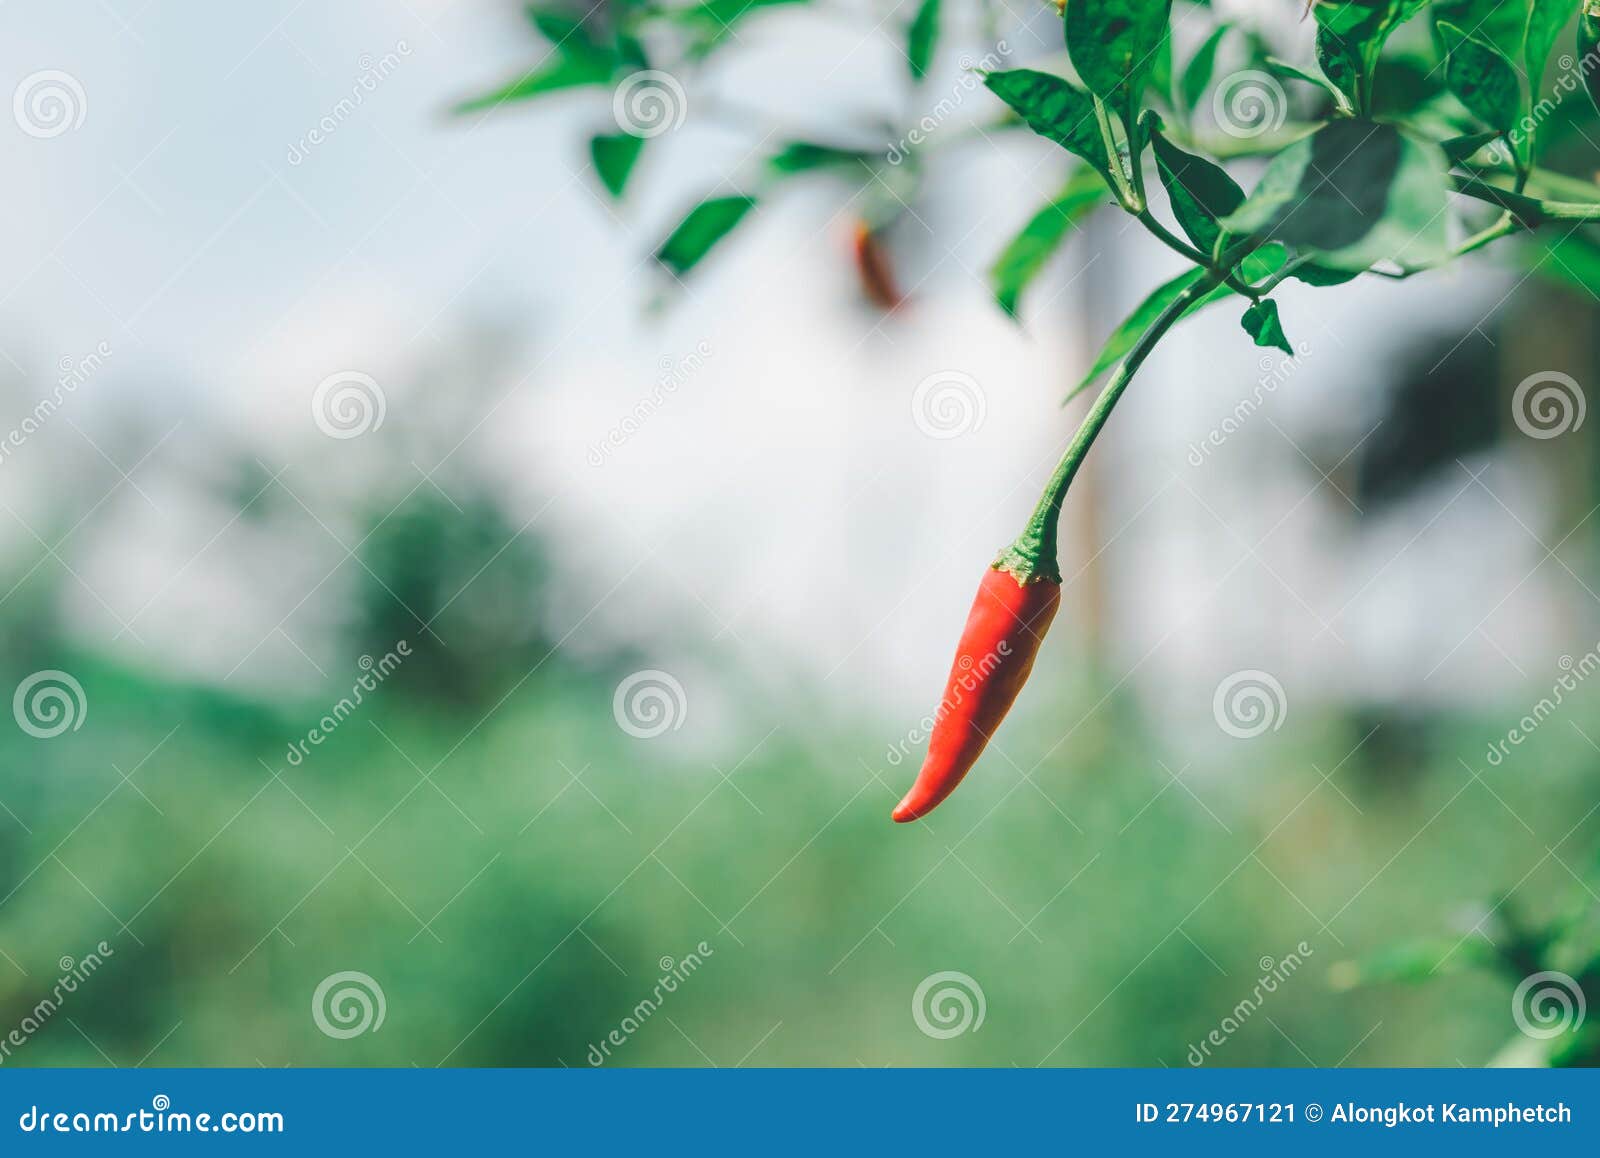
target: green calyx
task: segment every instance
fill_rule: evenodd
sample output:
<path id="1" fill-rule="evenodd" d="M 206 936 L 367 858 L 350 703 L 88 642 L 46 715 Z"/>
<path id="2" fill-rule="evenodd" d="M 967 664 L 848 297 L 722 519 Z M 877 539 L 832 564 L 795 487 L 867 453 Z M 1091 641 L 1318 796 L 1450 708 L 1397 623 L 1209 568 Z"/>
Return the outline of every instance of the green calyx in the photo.
<path id="1" fill-rule="evenodd" d="M 999 554 L 991 565 L 993 569 L 1007 572 L 1022 586 L 1037 582 L 1062 583 L 1057 557 L 1057 532 L 1060 510 L 1060 500 L 1053 503 L 1042 501 L 1019 536 Z"/>

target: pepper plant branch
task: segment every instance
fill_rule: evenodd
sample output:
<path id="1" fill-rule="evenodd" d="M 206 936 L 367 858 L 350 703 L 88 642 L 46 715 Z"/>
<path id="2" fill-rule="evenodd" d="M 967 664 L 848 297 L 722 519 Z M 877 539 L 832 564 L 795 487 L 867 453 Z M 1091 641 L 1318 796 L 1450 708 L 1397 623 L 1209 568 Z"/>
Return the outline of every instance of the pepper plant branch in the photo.
<path id="1" fill-rule="evenodd" d="M 1512 213 L 1508 211 L 1492 225 L 1482 230 L 1454 248 L 1448 257 L 1452 261 L 1466 255 L 1518 230 L 1522 225 Z M 1427 272 L 1427 268 L 1411 268 L 1391 271 L 1373 267 L 1363 272 L 1391 280 L 1402 281 L 1423 272 Z"/>
<path id="2" fill-rule="evenodd" d="M 1058 524 L 1065 497 L 1075 476 L 1122 395 L 1149 354 L 1186 312 L 1218 284 L 1219 277 L 1209 269 L 1206 275 L 1178 295 L 1148 327 L 1121 361 L 1081 424 L 1047 484 L 1039 502 L 1020 536 L 998 556 L 993 567 L 1010 572 L 1021 585 L 1041 579 L 1059 583 L 1061 579 L 1057 558 Z"/>
<path id="3" fill-rule="evenodd" d="M 1545 222 L 1563 221 L 1582 222 L 1600 222 L 1600 205 L 1572 202 L 1541 200 L 1512 191 L 1474 177 L 1461 174 L 1451 174 L 1452 185 L 1457 192 L 1498 206 L 1514 216 L 1521 224 L 1531 228 Z"/>
<path id="4" fill-rule="evenodd" d="M 1151 234 L 1175 252 L 1197 265 L 1203 267 L 1232 289 L 1254 301 L 1259 299 L 1265 291 L 1250 285 L 1238 277 L 1233 268 L 1189 245 L 1166 228 L 1146 206 L 1144 210 L 1134 215 Z"/>

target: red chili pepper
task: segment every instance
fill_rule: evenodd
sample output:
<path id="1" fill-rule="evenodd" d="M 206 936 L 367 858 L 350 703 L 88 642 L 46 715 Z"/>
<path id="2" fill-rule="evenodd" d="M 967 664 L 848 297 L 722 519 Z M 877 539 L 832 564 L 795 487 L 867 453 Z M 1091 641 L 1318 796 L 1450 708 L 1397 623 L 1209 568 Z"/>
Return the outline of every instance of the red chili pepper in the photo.
<path id="1" fill-rule="evenodd" d="M 853 245 L 858 275 L 863 293 L 873 304 L 886 311 L 895 310 L 904 300 L 898 286 L 887 253 L 877 232 L 864 220 L 856 224 Z"/>
<path id="2" fill-rule="evenodd" d="M 944 800 L 972 767 L 1013 704 L 1031 670 L 1042 639 L 1058 609 L 1061 589 L 1059 577 L 1035 577 L 1023 580 L 998 563 L 986 573 L 970 611 L 939 708 L 926 759 L 913 787 L 891 814 L 897 823 L 921 818 Z"/>
<path id="3" fill-rule="evenodd" d="M 928 752 L 915 784 L 892 813 L 895 822 L 921 818 L 945 799 L 972 767 L 1013 704 L 1032 667 L 1040 645 L 1059 605 L 1061 578 L 1057 562 L 1058 521 L 1069 486 L 1120 397 L 1162 334 L 1219 283 L 1214 273 L 1190 285 L 1162 311 L 1117 367 L 1062 456 L 1022 534 L 1000 554 L 983 580 L 963 632 L 944 698 L 937 712 Z"/>

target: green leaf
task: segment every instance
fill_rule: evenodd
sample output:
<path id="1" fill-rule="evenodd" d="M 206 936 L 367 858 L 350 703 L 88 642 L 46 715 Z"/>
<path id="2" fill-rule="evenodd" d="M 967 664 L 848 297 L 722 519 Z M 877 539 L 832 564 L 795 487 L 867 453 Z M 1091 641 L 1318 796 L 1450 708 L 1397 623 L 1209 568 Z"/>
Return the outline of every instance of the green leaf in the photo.
<path id="1" fill-rule="evenodd" d="M 576 14 L 541 9 L 529 4 L 525 9 L 528 19 L 543 36 L 554 45 L 560 46 L 570 39 L 577 38 L 583 41 L 592 43 L 592 38 L 586 34 L 581 20 Z"/>
<path id="2" fill-rule="evenodd" d="M 852 167 L 878 160 L 879 154 L 802 141 L 793 141 L 785 144 L 778 152 L 768 159 L 767 165 L 776 172 L 784 174 L 794 174 L 832 167 Z"/>
<path id="3" fill-rule="evenodd" d="M 621 197 L 632 169 L 642 149 L 645 139 L 629 133 L 595 135 L 590 142 L 590 152 L 593 163 L 603 185 L 614 198 Z"/>
<path id="4" fill-rule="evenodd" d="M 1463 31 L 1453 24 L 1442 20 L 1436 25 L 1447 50 L 1446 83 L 1451 90 L 1474 115 L 1491 127 L 1503 133 L 1509 133 L 1516 124 L 1521 106 L 1521 91 L 1515 68 L 1494 46 Z"/>
<path id="5" fill-rule="evenodd" d="M 703 0 L 699 4 L 686 8 L 670 10 L 673 18 L 713 22 L 729 28 L 751 12 L 763 8 L 796 3 L 803 3 L 807 0 Z"/>
<path id="6" fill-rule="evenodd" d="M 1148 78 L 1149 87 L 1165 101 L 1170 101 L 1173 90 L 1173 80 L 1174 66 L 1172 40 L 1169 30 L 1162 38 L 1150 68 Z"/>
<path id="7" fill-rule="evenodd" d="M 1244 191 L 1221 167 L 1208 160 L 1188 153 L 1169 142 L 1158 128 L 1153 128 L 1150 136 L 1161 179 L 1171 201 L 1174 215 L 1185 233 L 1203 253 L 1211 254 L 1223 232 L 1216 222 L 1238 209 L 1245 199 Z"/>
<path id="8" fill-rule="evenodd" d="M 563 55 L 547 66 L 525 75 L 491 92 L 458 104 L 453 111 L 459 114 L 497 107 L 503 104 L 529 99 L 553 92 L 576 87 L 610 84 L 614 67 L 610 60 L 584 55 Z"/>
<path id="9" fill-rule="evenodd" d="M 1481 935 L 1470 935 L 1465 938 L 1416 941 L 1377 951 L 1359 960 L 1336 963 L 1329 971 L 1330 984 L 1337 989 L 1347 989 L 1362 985 L 1385 983 L 1417 983 L 1463 971 L 1475 967 L 1492 967 L 1495 961 L 1494 947 Z"/>
<path id="10" fill-rule="evenodd" d="M 1128 353 L 1144 331 L 1179 295 L 1206 275 L 1206 271 L 1195 267 L 1157 287 L 1109 337 L 1089 371 L 1063 400 L 1063 405 L 1088 387 L 1102 374 Z M 1249 283 L 1276 272 L 1282 265 L 1286 256 L 1281 247 L 1271 246 L 1250 254 L 1239 267 L 1239 276 Z M 1186 313 L 1191 314 L 1234 293 L 1227 285 L 1219 285 L 1189 307 Z"/>
<path id="11" fill-rule="evenodd" d="M 911 76 L 919 82 L 925 76 L 935 49 L 939 33 L 940 0 L 922 0 L 908 30 L 907 54 Z"/>
<path id="12" fill-rule="evenodd" d="M 989 73 L 985 78 L 986 86 L 1015 111 L 1033 131 L 1065 147 L 1110 179 L 1111 162 L 1098 126 L 1092 97 L 1061 77 L 1026 69 Z"/>
<path id="13" fill-rule="evenodd" d="M 1263 178 L 1242 207 L 1220 223 L 1228 232 L 1280 240 L 1332 268 L 1361 270 L 1386 259 L 1410 270 L 1440 263 L 1449 258 L 1446 159 L 1439 146 L 1410 137 L 1393 126 L 1352 119 L 1334 121 L 1282 151 L 1269 165 Z"/>
<path id="14" fill-rule="evenodd" d="M 578 58 L 587 57 L 593 60 L 613 61 L 615 54 L 607 45 L 598 40 L 579 14 L 566 12 L 541 10 L 531 5 L 524 9 L 532 24 L 562 56 Z"/>
<path id="15" fill-rule="evenodd" d="M 705 257 L 712 247 L 732 230 L 757 202 L 753 196 L 733 195 L 706 200 L 697 205 L 669 236 L 655 254 L 655 259 L 681 277 Z"/>
<path id="16" fill-rule="evenodd" d="M 1491 130 L 1455 137 L 1441 142 L 1441 147 L 1451 165 L 1465 162 L 1487 146 L 1500 139 L 1501 133 Z"/>
<path id="17" fill-rule="evenodd" d="M 1355 99 L 1357 94 L 1370 99 L 1370 81 L 1383 47 L 1392 32 L 1426 7 L 1428 0 L 1350 0 L 1346 2 L 1318 2 L 1312 8 L 1318 27 L 1317 44 L 1319 65 L 1342 73 L 1337 80 L 1330 71 L 1330 78 L 1358 109 L 1366 111 L 1366 101 Z M 1342 75 L 1349 69 L 1355 70 L 1353 78 Z"/>
<path id="18" fill-rule="evenodd" d="M 1171 0 L 1072 0 L 1066 5 L 1065 22 L 1066 40 L 1072 63 L 1088 88 L 1119 111 L 1129 108 L 1130 98 L 1143 92 L 1146 75 L 1153 64 L 1167 30 Z"/>
<path id="19" fill-rule="evenodd" d="M 1520 194 L 1485 180 L 1462 177 L 1456 179 L 1457 188 L 1511 211 L 1517 219 L 1530 228 L 1547 222 L 1570 221 L 1593 222 L 1600 219 L 1600 199 L 1581 202 L 1549 199 L 1524 193 Z"/>
<path id="20" fill-rule="evenodd" d="M 1249 306 L 1242 318 L 1242 326 L 1250 335 L 1257 346 L 1276 347 L 1292 357 L 1296 351 L 1285 335 L 1279 318 L 1277 303 L 1270 299 L 1264 299 Z"/>
<path id="21" fill-rule="evenodd" d="M 698 55 L 704 55 L 722 43 L 732 35 L 740 21 L 752 12 L 769 7 L 806 2 L 806 0 L 702 0 L 701 3 L 687 7 L 662 9 L 662 16 L 688 28 L 698 36 L 692 50 Z"/>
<path id="22" fill-rule="evenodd" d="M 1221 42 L 1231 29 L 1231 25 L 1223 23 L 1213 30 L 1190 60 L 1183 73 L 1180 88 L 1180 94 L 1186 109 L 1192 111 L 1197 108 L 1214 75 L 1216 55 Z"/>
<path id="23" fill-rule="evenodd" d="M 1344 109 L 1355 109 L 1363 107 L 1362 90 L 1367 70 L 1359 43 L 1323 26 L 1318 28 L 1315 43 L 1315 51 L 1318 64 L 1323 74 L 1341 97 Z"/>
<path id="24" fill-rule="evenodd" d="M 1315 73 L 1269 55 L 1263 62 L 1272 72 L 1310 83 L 1328 94 L 1339 108 L 1347 113 L 1354 111 L 1349 98 L 1321 73 Z"/>
<path id="25" fill-rule="evenodd" d="M 1315 287 L 1331 287 L 1347 283 L 1360 275 L 1361 271 L 1332 269 L 1313 262 L 1306 262 L 1296 268 L 1292 276 L 1303 283 Z"/>
<path id="26" fill-rule="evenodd" d="M 1431 8 L 1435 23 L 1442 20 L 1471 31 L 1474 36 L 1494 46 L 1508 59 L 1522 59 L 1524 52 L 1529 0 L 1432 0 Z"/>
<path id="27" fill-rule="evenodd" d="M 1579 18 L 1577 33 L 1578 66 L 1584 78 L 1587 89 L 1593 103 L 1600 109 L 1600 5 L 1593 0 L 1586 0 Z"/>
<path id="28" fill-rule="evenodd" d="M 1075 173 L 1059 196 L 1036 213 L 1006 247 L 990 268 L 989 279 L 997 302 L 1008 315 L 1016 318 L 1020 295 L 1042 269 L 1076 223 L 1107 198 L 1108 192 L 1103 176 L 1088 168 L 1081 168 Z"/>
<path id="29" fill-rule="evenodd" d="M 1193 268 L 1157 287 L 1109 336 L 1089 370 L 1063 401 L 1069 400 L 1087 387 L 1131 350 L 1144 330 L 1184 291 L 1204 277 L 1205 270 Z"/>
<path id="30" fill-rule="evenodd" d="M 1581 0 L 1531 0 L 1524 38 L 1524 59 L 1532 103 L 1537 105 L 1548 58 L 1561 33 L 1579 9 Z"/>

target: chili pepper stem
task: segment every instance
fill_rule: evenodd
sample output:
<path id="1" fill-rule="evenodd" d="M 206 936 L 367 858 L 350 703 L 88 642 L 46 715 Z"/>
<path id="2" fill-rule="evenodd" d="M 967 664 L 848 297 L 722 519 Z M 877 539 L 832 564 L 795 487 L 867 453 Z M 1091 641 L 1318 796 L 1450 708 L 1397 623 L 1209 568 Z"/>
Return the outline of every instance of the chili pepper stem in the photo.
<path id="1" fill-rule="evenodd" d="M 1019 537 L 999 554 L 991 567 L 1010 573 L 1020 585 L 1043 581 L 1061 583 L 1058 559 L 1058 522 L 1067 491 L 1093 444 L 1140 367 L 1162 337 L 1195 302 L 1215 288 L 1222 276 L 1212 271 L 1184 290 L 1165 308 L 1124 357 L 1078 429 L 1045 488 L 1039 502 Z"/>

